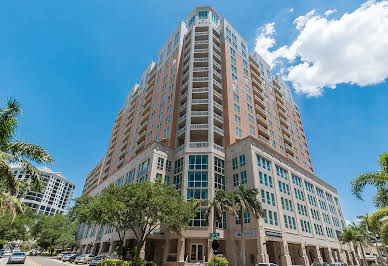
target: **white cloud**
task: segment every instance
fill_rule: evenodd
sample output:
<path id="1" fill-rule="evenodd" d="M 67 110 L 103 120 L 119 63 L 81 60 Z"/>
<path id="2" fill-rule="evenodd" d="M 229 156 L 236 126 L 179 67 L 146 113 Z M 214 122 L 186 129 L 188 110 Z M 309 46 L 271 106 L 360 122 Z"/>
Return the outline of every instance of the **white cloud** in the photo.
<path id="1" fill-rule="evenodd" d="M 289 11 L 291 13 L 293 13 L 294 12 L 294 8 L 290 8 Z"/>
<path id="2" fill-rule="evenodd" d="M 276 43 L 275 37 L 275 23 L 270 23 L 264 26 L 257 38 L 255 50 L 273 67 L 281 63 L 286 63 L 286 67 L 282 67 L 281 71 L 285 74 L 285 78 L 291 82 L 297 93 L 303 93 L 309 96 L 318 96 L 322 94 L 325 87 L 335 89 L 337 85 L 345 83 L 363 86 L 375 84 L 383 82 L 388 76 L 388 0 L 378 2 L 369 0 L 351 13 L 346 13 L 338 19 L 330 19 L 326 17 L 334 12 L 328 9 L 325 17 L 319 15 L 313 10 L 293 20 L 299 33 L 295 40 L 290 44 L 273 49 Z"/>
<path id="3" fill-rule="evenodd" d="M 327 10 L 324 14 L 326 15 L 324 16 L 329 16 L 334 13 L 338 11 L 335 9 L 331 9 L 333 10 Z"/>

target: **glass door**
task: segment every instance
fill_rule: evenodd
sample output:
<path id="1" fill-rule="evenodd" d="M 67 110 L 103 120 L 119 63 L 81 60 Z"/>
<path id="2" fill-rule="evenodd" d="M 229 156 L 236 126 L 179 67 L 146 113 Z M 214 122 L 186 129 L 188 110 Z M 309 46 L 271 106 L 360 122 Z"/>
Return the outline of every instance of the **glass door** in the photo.
<path id="1" fill-rule="evenodd" d="M 203 260 L 203 244 L 192 244 L 191 247 L 190 261 L 193 262 L 199 262 Z"/>

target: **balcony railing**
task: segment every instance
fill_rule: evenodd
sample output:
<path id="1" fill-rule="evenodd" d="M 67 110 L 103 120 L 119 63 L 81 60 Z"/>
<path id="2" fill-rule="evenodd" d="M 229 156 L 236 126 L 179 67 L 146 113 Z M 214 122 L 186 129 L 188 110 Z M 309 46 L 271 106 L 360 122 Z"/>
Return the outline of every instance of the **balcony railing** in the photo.
<path id="1" fill-rule="evenodd" d="M 207 142 L 190 142 L 189 147 L 192 148 L 201 148 L 208 147 L 209 145 L 209 143 Z"/>
<path id="2" fill-rule="evenodd" d="M 216 126 L 214 126 L 214 131 L 219 134 L 223 136 L 224 134 L 224 133 L 223 129 L 220 128 Z"/>
<path id="3" fill-rule="evenodd" d="M 199 130 L 208 129 L 208 124 L 191 124 L 190 127 L 191 130 Z"/>

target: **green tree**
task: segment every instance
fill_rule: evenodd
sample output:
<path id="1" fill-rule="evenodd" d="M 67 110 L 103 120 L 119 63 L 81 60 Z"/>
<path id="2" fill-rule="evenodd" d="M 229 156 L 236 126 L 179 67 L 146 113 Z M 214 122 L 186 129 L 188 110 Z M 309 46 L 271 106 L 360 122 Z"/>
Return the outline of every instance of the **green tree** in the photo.
<path id="1" fill-rule="evenodd" d="M 135 259 L 139 258 L 141 250 L 150 234 L 162 224 L 166 226 L 169 231 L 181 234 L 181 231 L 186 228 L 189 222 L 195 216 L 197 205 L 195 201 L 186 201 L 174 187 L 160 182 L 153 183 L 149 182 L 133 183 L 120 186 L 111 186 L 105 189 L 101 195 L 92 197 L 90 196 L 83 196 L 77 200 L 71 212 L 73 216 L 79 220 L 79 222 L 91 225 L 96 224 L 110 224 L 116 229 L 119 236 L 120 255 L 122 259 L 127 251 L 124 247 L 124 239 L 128 231 L 132 232 L 136 242 L 136 246 Z"/>
<path id="2" fill-rule="evenodd" d="M 368 172 L 360 175 L 351 181 L 352 192 L 358 199 L 362 199 L 361 195 L 364 189 L 368 184 L 376 188 L 377 190 L 376 194 L 374 198 L 374 202 L 375 206 L 379 208 L 388 207 L 388 153 L 384 153 L 379 156 L 378 163 L 381 169 L 378 171 L 372 172 Z"/>
<path id="3" fill-rule="evenodd" d="M 353 224 L 348 226 L 342 231 L 340 236 L 339 237 L 340 242 L 345 243 L 345 244 L 352 243 L 355 249 L 356 256 L 358 261 L 366 266 L 367 265 L 368 265 L 366 260 L 364 248 L 363 246 L 366 245 L 370 245 L 371 243 L 370 244 L 371 235 L 361 226 L 357 226 L 357 225 L 353 223 Z M 362 256 L 363 256 L 363 261 L 360 260 L 358 249 L 360 248 Z"/>
<path id="4" fill-rule="evenodd" d="M 372 224 L 371 225 L 370 216 L 367 212 L 365 215 L 357 216 L 357 218 L 359 221 L 359 226 L 364 230 L 368 232 L 371 232 L 370 237 L 370 241 L 375 243 L 375 246 L 378 253 L 379 258 L 379 262 L 382 263 L 383 261 L 382 255 L 380 250 L 378 246 L 379 239 L 375 235 L 379 236 L 379 229 Z"/>
<path id="5" fill-rule="evenodd" d="M 24 213 L 17 216 L 14 220 L 9 213 L 3 215 L 0 220 L 0 241 L 6 241 L 4 242 L 12 241 L 21 240 L 25 241 L 30 239 L 30 236 L 26 228 L 33 226 L 34 217 L 34 213 L 30 209 L 26 209 Z"/>
<path id="6" fill-rule="evenodd" d="M 234 207 L 233 202 L 233 194 L 229 192 L 229 193 L 222 190 L 216 190 L 213 200 L 209 201 L 208 202 L 208 207 L 205 213 L 205 217 L 208 222 L 209 222 L 209 218 L 212 213 L 213 215 L 213 233 L 216 233 L 216 225 L 217 221 L 221 225 L 223 216 L 227 213 L 232 213 L 234 209 L 232 208 Z"/>
<path id="7" fill-rule="evenodd" d="M 38 245 L 42 248 L 47 249 L 48 247 L 61 249 L 72 248 L 76 245 L 75 241 L 76 229 L 77 223 L 67 216 L 61 214 L 57 214 L 53 216 L 49 216 L 41 214 L 39 214 L 36 220 L 32 226 L 30 231 L 32 235 L 36 240 Z"/>
<path id="8" fill-rule="evenodd" d="M 247 212 L 251 213 L 257 219 L 264 216 L 265 214 L 264 210 L 260 202 L 257 197 L 258 191 L 256 188 L 246 189 L 244 185 L 240 185 L 237 191 L 233 191 L 234 214 L 240 218 L 240 232 L 241 246 L 242 266 L 246 266 L 245 253 L 244 227 L 244 213 Z"/>
<path id="9" fill-rule="evenodd" d="M 388 258 L 388 254 L 387 250 L 386 245 L 388 245 L 388 208 L 383 208 L 381 209 L 376 211 L 370 215 L 368 217 L 368 223 L 374 232 L 376 232 L 381 240 L 382 247 L 384 251 L 386 257 Z"/>
<path id="10" fill-rule="evenodd" d="M 40 163 L 53 163 L 53 159 L 44 148 L 35 144 L 18 141 L 15 136 L 18 125 L 18 116 L 21 112 L 19 103 L 15 100 L 9 100 L 5 108 L 0 109 L 0 215 L 4 215 L 7 211 L 13 220 L 17 213 L 22 211 L 22 210 L 19 200 L 15 197 L 20 191 L 20 183 L 14 176 L 10 167 L 10 162 L 19 164 L 24 172 L 30 176 L 29 183 L 31 189 L 38 191 L 42 188 L 41 176 L 39 171 L 37 169 L 31 162 Z"/>

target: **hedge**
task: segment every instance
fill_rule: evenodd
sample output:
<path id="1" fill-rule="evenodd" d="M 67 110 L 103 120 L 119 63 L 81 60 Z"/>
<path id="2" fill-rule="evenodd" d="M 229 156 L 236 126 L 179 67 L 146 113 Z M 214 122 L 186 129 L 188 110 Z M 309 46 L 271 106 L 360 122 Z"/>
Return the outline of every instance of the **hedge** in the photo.
<path id="1" fill-rule="evenodd" d="M 221 257 L 213 256 L 209 262 L 209 266 L 228 266 L 229 263 L 227 259 L 223 257 Z"/>
<path id="2" fill-rule="evenodd" d="M 116 259 L 109 259 L 111 260 L 106 260 L 102 261 L 97 264 L 99 266 L 158 266 L 153 262 L 148 262 L 144 260 L 140 259 L 139 259 L 135 261 L 127 261 Z"/>

